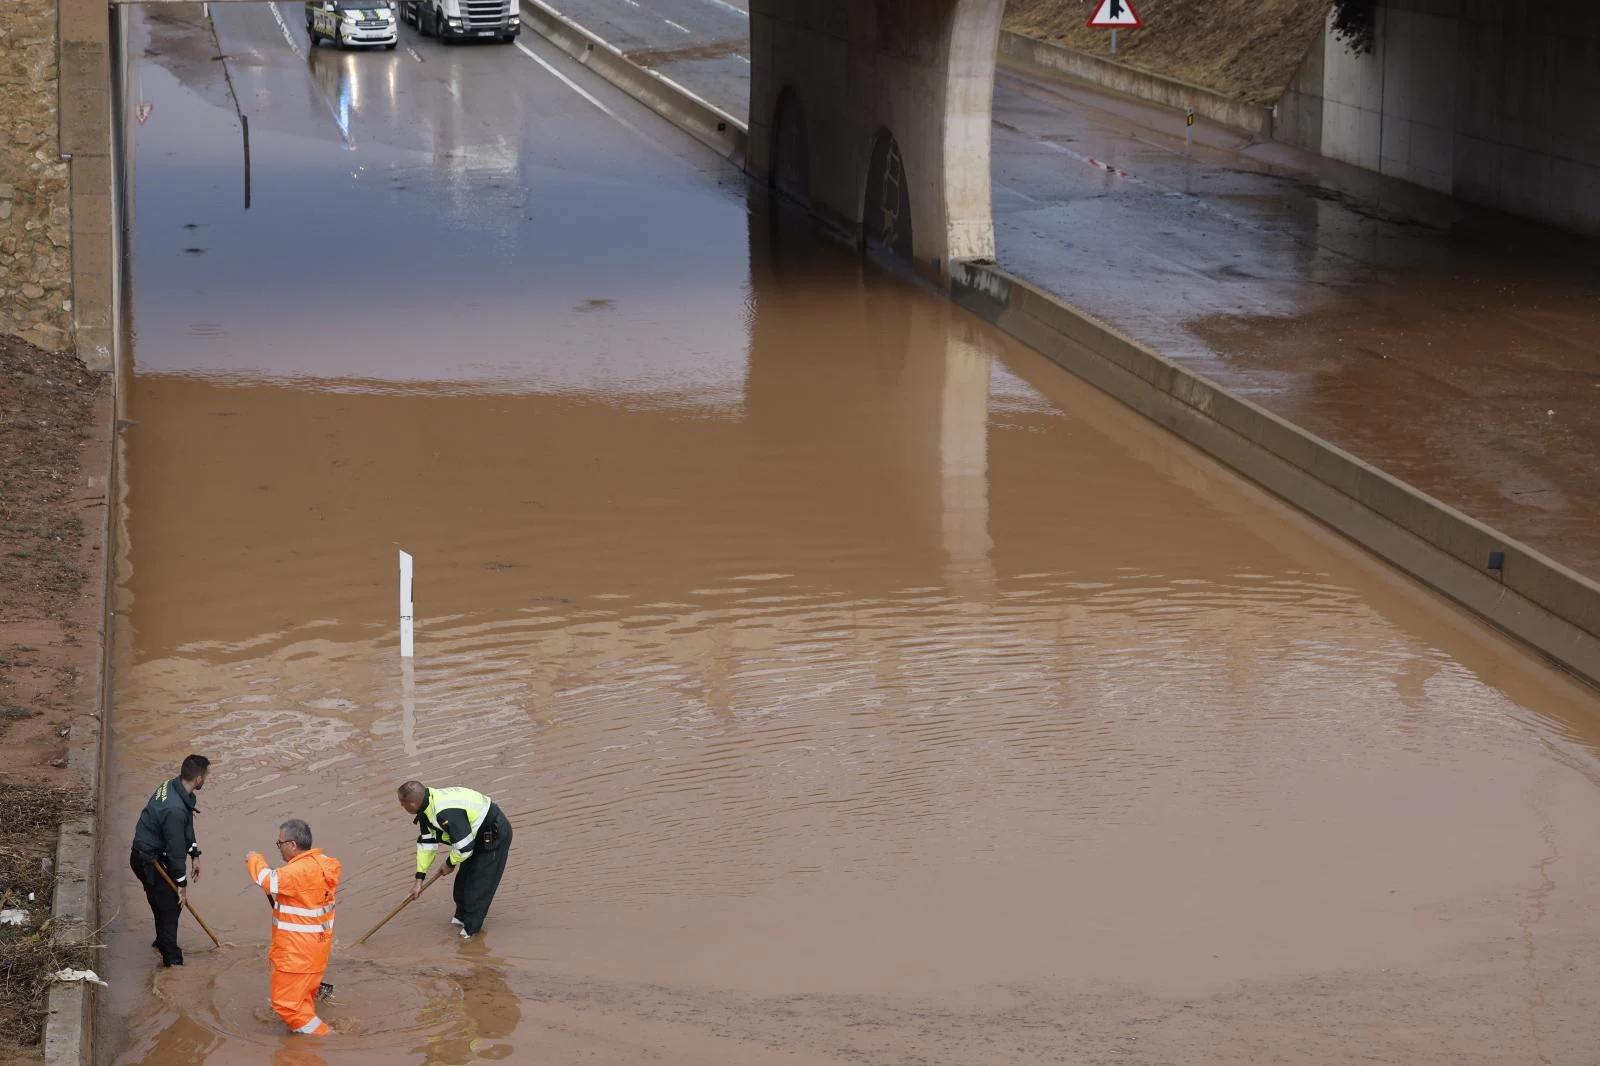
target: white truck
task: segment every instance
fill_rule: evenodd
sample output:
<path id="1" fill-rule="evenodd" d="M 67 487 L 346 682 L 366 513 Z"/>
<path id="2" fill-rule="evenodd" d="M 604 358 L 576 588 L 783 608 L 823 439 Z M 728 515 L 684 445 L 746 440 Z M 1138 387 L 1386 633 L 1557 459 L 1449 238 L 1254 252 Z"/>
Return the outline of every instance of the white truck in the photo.
<path id="1" fill-rule="evenodd" d="M 400 18 L 415 27 L 421 35 L 438 37 L 444 40 L 467 39 L 492 39 L 507 43 L 515 42 L 520 32 L 520 0 L 400 0 Z"/>
<path id="2" fill-rule="evenodd" d="M 307 0 L 305 7 L 306 26 L 311 47 L 315 47 L 323 38 L 335 42 L 341 49 L 354 46 L 379 46 L 393 50 L 398 44 L 398 20 L 393 0 Z"/>

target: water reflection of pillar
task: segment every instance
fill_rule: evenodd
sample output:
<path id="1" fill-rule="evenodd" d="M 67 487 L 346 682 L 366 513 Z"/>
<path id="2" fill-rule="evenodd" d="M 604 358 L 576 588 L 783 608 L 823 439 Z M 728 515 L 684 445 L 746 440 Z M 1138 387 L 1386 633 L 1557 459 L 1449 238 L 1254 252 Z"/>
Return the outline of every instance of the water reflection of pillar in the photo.
<path id="1" fill-rule="evenodd" d="M 807 233 L 790 234 L 791 228 L 806 225 L 783 210 L 771 212 L 759 207 L 751 212 L 752 311 L 750 364 L 745 387 L 745 420 L 759 447 L 803 457 L 782 503 L 796 521 L 828 525 L 830 534 L 883 561 L 868 581 L 881 584 L 880 591 L 941 583 L 984 597 L 991 582 L 987 495 L 988 398 L 991 357 L 977 323 L 947 305 L 861 265 L 859 258 L 842 249 L 821 246 Z"/>
<path id="2" fill-rule="evenodd" d="M 988 442 L 991 351 L 983 342 L 982 326 L 961 311 L 906 293 L 918 306 L 911 317 L 907 339 L 908 354 L 896 388 L 887 399 L 900 433 L 896 443 L 898 472 L 944 552 L 943 577 L 948 588 L 962 598 L 988 599 L 993 581 L 988 514 Z"/>
<path id="3" fill-rule="evenodd" d="M 947 582 L 952 590 L 971 598 L 989 599 L 993 591 L 992 543 L 989 532 L 988 482 L 987 456 L 991 354 L 976 341 L 976 327 L 963 322 L 947 336 L 940 410 L 940 498 L 943 542 L 947 561 Z"/>

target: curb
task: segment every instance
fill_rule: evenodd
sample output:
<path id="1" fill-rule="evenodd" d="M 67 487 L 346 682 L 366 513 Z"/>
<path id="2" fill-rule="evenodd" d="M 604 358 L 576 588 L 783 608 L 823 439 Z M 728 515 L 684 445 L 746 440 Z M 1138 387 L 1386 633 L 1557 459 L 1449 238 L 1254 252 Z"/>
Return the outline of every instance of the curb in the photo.
<path id="1" fill-rule="evenodd" d="M 103 490 L 105 502 L 99 527 L 102 566 L 96 581 L 94 613 L 99 620 L 95 670 L 71 720 L 67 767 L 85 784 L 87 813 L 60 825 L 55 856 L 56 879 L 52 905 L 51 929 L 54 939 L 65 944 L 89 943 L 92 952 L 98 948 L 97 863 L 102 795 L 105 726 L 111 698 L 113 585 L 117 566 L 116 536 L 120 470 L 115 424 L 119 388 L 112 377 L 99 415 L 111 424 L 105 431 L 106 454 L 100 469 L 87 472 L 88 488 Z M 72 1066 L 94 1062 L 95 986 L 85 982 L 55 983 L 47 992 L 47 1015 L 42 1043 L 45 1066 Z"/>
<path id="2" fill-rule="evenodd" d="M 1009 31 L 1001 31 L 998 53 L 1015 65 L 1038 71 L 1067 76 L 1126 95 L 1180 110 L 1192 107 L 1199 116 L 1263 139 L 1272 139 L 1276 107 L 1251 103 L 1181 80 L 1140 70 L 1115 61 Z"/>
<path id="3" fill-rule="evenodd" d="M 1600 585 L 1587 578 L 1169 360 L 1083 312 L 991 265 L 953 263 L 951 296 L 955 303 L 985 320 L 1406 573 L 1444 595 L 1592 685 L 1600 686 Z"/>
<path id="4" fill-rule="evenodd" d="M 948 296 L 951 300 L 1305 513 L 1592 685 L 1600 687 L 1600 585 L 1595 582 L 1168 359 L 1052 295 L 990 264 L 953 262 Z M 672 99 L 659 103 L 644 101 L 670 120 L 701 136 L 676 116 L 704 108 L 723 114 L 674 84 L 637 66 L 609 45 L 536 0 L 522 0 L 535 30 L 548 37 L 557 32 L 607 58 L 596 71 L 624 90 L 641 83 Z M 1149 77 L 1238 106 L 1239 102 L 1184 83 Z M 732 130 L 744 126 L 723 115 Z"/>
<path id="5" fill-rule="evenodd" d="M 629 60 L 618 48 L 538 0 L 521 0 L 524 18 L 537 33 L 623 91 L 702 142 L 725 159 L 743 169 L 748 141 L 746 125 L 669 79 Z"/>

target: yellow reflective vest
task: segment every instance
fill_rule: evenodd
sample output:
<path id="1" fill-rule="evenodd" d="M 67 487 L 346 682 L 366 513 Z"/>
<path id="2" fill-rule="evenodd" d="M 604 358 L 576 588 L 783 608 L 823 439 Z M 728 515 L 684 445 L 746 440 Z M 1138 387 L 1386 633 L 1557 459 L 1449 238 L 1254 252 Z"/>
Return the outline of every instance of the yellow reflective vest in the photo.
<path id="1" fill-rule="evenodd" d="M 436 855 L 442 846 L 448 849 L 447 863 L 457 866 L 473 855 L 479 833 L 493 803 L 490 797 L 465 787 L 428 788 L 426 801 L 414 820 L 418 826 L 416 877 L 423 878 L 432 866 Z"/>

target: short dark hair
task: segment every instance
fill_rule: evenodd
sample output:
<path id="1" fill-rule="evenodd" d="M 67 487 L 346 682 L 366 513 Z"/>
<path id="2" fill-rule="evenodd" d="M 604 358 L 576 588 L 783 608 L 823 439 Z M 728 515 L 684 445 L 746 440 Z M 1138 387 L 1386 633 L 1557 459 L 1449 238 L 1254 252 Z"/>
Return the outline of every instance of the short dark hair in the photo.
<path id="1" fill-rule="evenodd" d="M 313 840 L 310 828 L 305 821 L 298 819 L 290 819 L 280 825 L 280 832 L 286 839 L 291 840 L 303 851 L 311 848 Z"/>
<path id="2" fill-rule="evenodd" d="M 427 794 L 427 789 L 420 781 L 410 780 L 397 787 L 397 794 L 403 801 L 422 802 Z"/>
<path id="3" fill-rule="evenodd" d="M 209 770 L 209 759 L 202 755 L 196 754 L 190 754 L 183 761 L 180 772 L 181 778 L 187 781 L 193 781 L 204 775 Z"/>

